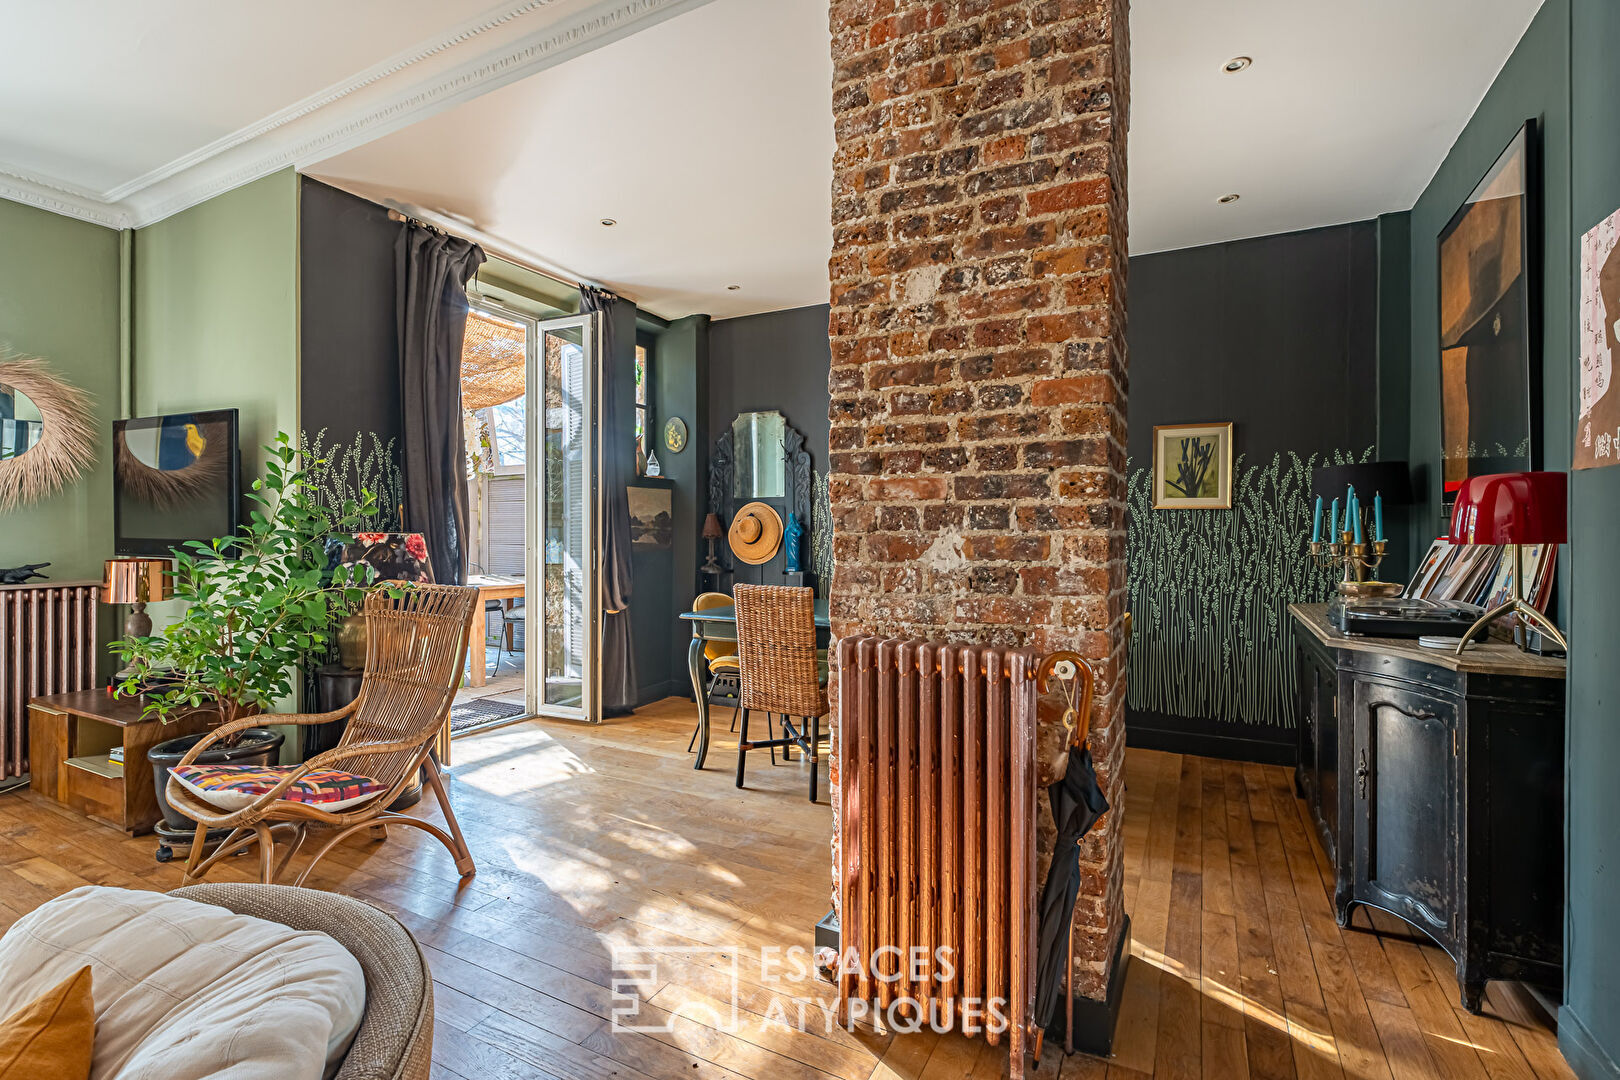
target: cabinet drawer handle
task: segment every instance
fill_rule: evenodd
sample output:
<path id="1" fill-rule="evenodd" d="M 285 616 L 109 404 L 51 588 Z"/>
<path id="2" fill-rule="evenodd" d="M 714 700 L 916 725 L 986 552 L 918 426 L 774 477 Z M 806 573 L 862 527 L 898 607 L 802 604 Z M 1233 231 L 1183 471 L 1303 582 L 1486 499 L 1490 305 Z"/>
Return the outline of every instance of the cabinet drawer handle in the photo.
<path id="1" fill-rule="evenodd" d="M 1358 797 L 1364 800 L 1367 796 L 1368 779 L 1370 772 L 1367 757 L 1366 749 L 1362 748 L 1359 754 L 1358 765 L 1355 772 L 1358 784 Z"/>
<path id="2" fill-rule="evenodd" d="M 1438 714 L 1432 711 L 1426 710 L 1411 711 L 1394 702 L 1388 700 L 1376 702 L 1374 707 L 1382 707 L 1391 709 L 1411 719 L 1422 721 L 1428 721 L 1438 719 Z"/>

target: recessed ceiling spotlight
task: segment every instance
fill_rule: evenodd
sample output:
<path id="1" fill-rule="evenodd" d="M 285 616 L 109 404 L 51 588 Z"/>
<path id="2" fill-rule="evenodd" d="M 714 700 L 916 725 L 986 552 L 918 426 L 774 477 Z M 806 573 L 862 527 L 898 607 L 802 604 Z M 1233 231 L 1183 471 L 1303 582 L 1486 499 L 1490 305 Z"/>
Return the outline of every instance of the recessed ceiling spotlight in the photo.
<path id="1" fill-rule="evenodd" d="M 617 225 L 617 220 L 612 218 L 604 218 L 600 220 L 600 224 L 605 227 L 612 227 Z"/>
<path id="2" fill-rule="evenodd" d="M 740 284 L 731 284 L 725 287 L 729 291 L 738 291 L 742 288 Z"/>
<path id="3" fill-rule="evenodd" d="M 1251 66 L 1253 62 L 1252 58 L 1247 56 L 1240 56 L 1230 59 L 1223 67 L 1223 71 L 1227 73 L 1237 73 L 1245 70 Z"/>
<path id="4" fill-rule="evenodd" d="M 1230 193 L 1219 197 L 1218 202 L 1221 204 L 1229 204 L 1237 202 L 1242 197 L 1238 194 L 1234 193 Z"/>

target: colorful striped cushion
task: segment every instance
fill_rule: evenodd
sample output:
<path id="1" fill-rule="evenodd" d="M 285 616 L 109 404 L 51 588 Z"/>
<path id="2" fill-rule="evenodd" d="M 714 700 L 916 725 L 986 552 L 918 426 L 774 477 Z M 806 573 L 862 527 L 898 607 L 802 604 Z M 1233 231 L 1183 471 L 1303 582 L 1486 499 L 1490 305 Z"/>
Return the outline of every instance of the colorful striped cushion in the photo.
<path id="1" fill-rule="evenodd" d="M 199 798 L 223 810 L 232 811 L 248 807 L 300 766 L 274 766 L 187 765 L 174 768 L 171 773 L 174 779 Z M 368 777 L 335 770 L 315 770 L 290 786 L 280 795 L 281 799 L 314 805 L 325 811 L 335 812 L 363 801 L 386 789 L 386 785 Z"/>

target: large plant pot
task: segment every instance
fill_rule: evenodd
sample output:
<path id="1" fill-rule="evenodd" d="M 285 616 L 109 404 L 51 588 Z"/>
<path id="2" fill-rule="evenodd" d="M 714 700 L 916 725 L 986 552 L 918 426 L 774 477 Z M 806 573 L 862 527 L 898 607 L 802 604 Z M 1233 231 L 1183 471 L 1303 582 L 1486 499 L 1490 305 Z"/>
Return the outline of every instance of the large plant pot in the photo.
<path id="1" fill-rule="evenodd" d="M 193 764 L 207 765 L 266 766 L 277 764 L 281 745 L 285 738 L 283 733 L 265 728 L 250 728 L 245 731 L 236 745 L 229 747 L 214 746 L 202 753 Z M 185 831 L 195 828 L 196 822 L 171 807 L 165 795 L 171 769 L 179 764 L 188 752 L 206 736 L 202 734 L 192 734 L 165 741 L 152 747 L 146 755 L 153 768 L 157 799 L 166 824 L 173 830 Z"/>

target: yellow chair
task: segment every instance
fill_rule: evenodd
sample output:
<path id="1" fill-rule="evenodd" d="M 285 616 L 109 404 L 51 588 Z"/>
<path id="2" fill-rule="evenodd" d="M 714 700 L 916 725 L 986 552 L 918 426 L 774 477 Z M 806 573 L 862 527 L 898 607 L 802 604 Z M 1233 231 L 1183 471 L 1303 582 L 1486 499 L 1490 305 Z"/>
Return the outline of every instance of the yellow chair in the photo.
<path id="1" fill-rule="evenodd" d="M 704 692 L 707 697 L 724 680 L 740 698 L 740 665 L 736 642 L 710 640 L 705 642 L 704 652 L 706 662 L 711 678 Z M 718 592 L 707 592 L 696 596 L 691 611 L 701 611 L 730 606 L 734 603 L 730 595 Z M 731 731 L 736 731 L 737 715 L 735 709 L 731 725 Z M 689 753 L 695 744 L 696 736 L 695 730 L 688 748 Z"/>

